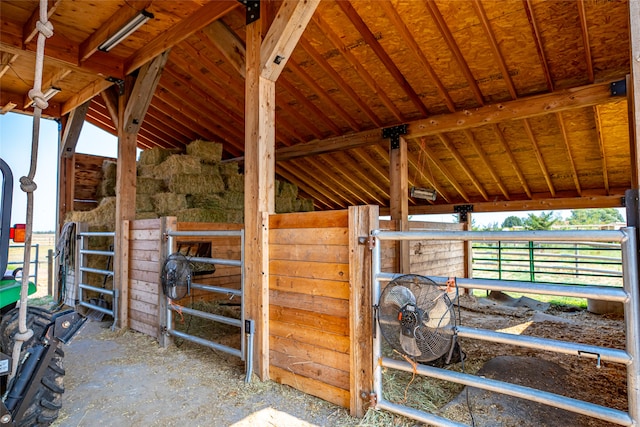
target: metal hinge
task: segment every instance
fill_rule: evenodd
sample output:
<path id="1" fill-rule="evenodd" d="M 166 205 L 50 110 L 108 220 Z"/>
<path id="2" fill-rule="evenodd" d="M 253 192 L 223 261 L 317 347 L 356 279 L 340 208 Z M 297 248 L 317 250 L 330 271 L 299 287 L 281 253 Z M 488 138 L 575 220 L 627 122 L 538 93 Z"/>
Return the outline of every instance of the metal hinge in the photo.
<path id="1" fill-rule="evenodd" d="M 375 239 L 371 236 L 367 236 L 365 237 L 363 236 L 358 238 L 358 243 L 361 245 L 367 245 L 367 246 L 369 250 L 373 250 L 375 246 Z"/>

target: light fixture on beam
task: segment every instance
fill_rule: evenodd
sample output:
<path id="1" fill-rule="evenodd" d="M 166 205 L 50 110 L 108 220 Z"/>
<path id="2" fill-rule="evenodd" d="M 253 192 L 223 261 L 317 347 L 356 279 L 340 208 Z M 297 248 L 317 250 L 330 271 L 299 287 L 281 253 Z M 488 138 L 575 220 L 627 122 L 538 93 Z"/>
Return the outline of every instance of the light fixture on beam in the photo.
<path id="1" fill-rule="evenodd" d="M 416 187 L 410 187 L 410 194 L 412 198 L 422 199 L 432 201 L 436 201 L 436 191 L 432 189 Z"/>
<path id="2" fill-rule="evenodd" d="M 46 90 L 43 94 L 43 97 L 45 101 L 49 101 L 50 99 L 60 92 L 62 92 L 60 88 L 55 86 L 51 86 L 50 88 Z M 31 102 L 30 107 L 35 107 L 35 101 Z"/>
<path id="3" fill-rule="evenodd" d="M 105 52 L 107 52 L 125 39 L 139 28 L 155 15 L 143 9 L 106 40 L 98 46 L 98 50 Z"/>

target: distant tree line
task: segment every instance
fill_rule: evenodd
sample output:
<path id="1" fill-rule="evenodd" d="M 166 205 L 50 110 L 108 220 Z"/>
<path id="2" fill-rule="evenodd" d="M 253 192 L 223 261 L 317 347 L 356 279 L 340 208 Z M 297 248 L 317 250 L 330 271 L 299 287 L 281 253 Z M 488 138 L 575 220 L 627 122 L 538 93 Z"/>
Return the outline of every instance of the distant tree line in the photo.
<path id="1" fill-rule="evenodd" d="M 624 219 L 618 210 L 611 208 L 594 209 L 572 210 L 571 215 L 567 220 L 563 220 L 553 212 L 543 212 L 538 215 L 531 213 L 524 219 L 517 216 L 508 216 L 500 226 L 497 222 L 481 227 L 477 227 L 472 224 L 473 230 L 484 231 L 497 231 L 505 229 L 511 229 L 515 227 L 521 227 L 526 230 L 550 230 L 553 225 L 586 225 L 609 224 L 619 222 L 624 222 Z"/>

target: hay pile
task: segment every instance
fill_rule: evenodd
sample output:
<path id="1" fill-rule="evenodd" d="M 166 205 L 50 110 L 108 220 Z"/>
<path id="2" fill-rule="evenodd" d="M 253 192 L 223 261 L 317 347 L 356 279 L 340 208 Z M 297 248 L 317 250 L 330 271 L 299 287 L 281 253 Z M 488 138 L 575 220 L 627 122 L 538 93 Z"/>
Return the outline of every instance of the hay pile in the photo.
<path id="1" fill-rule="evenodd" d="M 239 164 L 230 162 L 222 163 L 222 144 L 195 139 L 186 148 L 186 154 L 173 149 L 154 148 L 141 152 L 137 166 L 136 203 L 136 219 L 148 219 L 166 216 L 176 216 L 178 221 L 191 222 L 244 223 L 244 175 L 239 172 Z M 66 221 L 79 221 L 101 226 L 111 225 L 114 230 L 115 201 L 116 163 L 105 161 L 103 168 L 103 180 L 97 193 L 104 198 L 97 210 L 86 212 L 71 212 Z M 313 211 L 313 200 L 298 198 L 298 187 L 287 182 L 276 181 L 275 207 L 276 213 Z M 105 202 L 109 197 L 114 199 Z"/>

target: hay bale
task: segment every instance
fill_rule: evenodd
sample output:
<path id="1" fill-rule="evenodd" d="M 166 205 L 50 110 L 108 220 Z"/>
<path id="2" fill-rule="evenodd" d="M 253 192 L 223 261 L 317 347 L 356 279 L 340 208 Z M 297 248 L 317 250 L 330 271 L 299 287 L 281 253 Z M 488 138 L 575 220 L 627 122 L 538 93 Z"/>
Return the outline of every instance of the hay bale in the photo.
<path id="1" fill-rule="evenodd" d="M 225 207 L 229 209 L 234 209 L 244 210 L 244 193 L 240 192 L 230 191 L 226 191 L 228 192 L 223 193 L 223 198 L 225 203 Z"/>
<path id="2" fill-rule="evenodd" d="M 89 211 L 72 211 L 68 213 L 65 219 L 65 222 L 83 222 L 87 223 L 91 226 L 102 226 L 111 231 L 115 230 L 115 213 L 116 197 L 104 197 L 101 201 L 98 207 Z"/>
<path id="3" fill-rule="evenodd" d="M 222 144 L 209 141 L 199 140 L 195 140 L 187 145 L 186 150 L 187 154 L 193 156 L 199 157 L 203 161 L 209 163 L 217 163 L 221 161 L 222 153 L 223 149 Z"/>
<path id="4" fill-rule="evenodd" d="M 231 191 L 240 192 L 244 192 L 244 175 L 236 173 L 235 175 L 227 175 L 223 174 L 222 176 L 224 181 L 226 190 Z"/>
<path id="5" fill-rule="evenodd" d="M 166 191 L 166 186 L 163 180 L 147 177 L 141 177 L 141 176 L 137 178 L 136 188 L 137 194 L 151 195 L 164 192 Z"/>
<path id="6" fill-rule="evenodd" d="M 138 163 L 137 166 L 137 176 L 140 177 L 153 177 L 156 165 L 143 165 Z"/>
<path id="7" fill-rule="evenodd" d="M 314 211 L 314 209 L 313 200 L 309 199 L 298 199 L 293 201 L 293 205 L 295 213 L 296 212 L 309 212 Z"/>
<path id="8" fill-rule="evenodd" d="M 136 194 L 136 212 L 153 212 L 154 206 L 151 195 L 145 194 Z"/>
<path id="9" fill-rule="evenodd" d="M 166 179 L 171 177 L 174 175 L 200 175 L 202 172 L 202 164 L 200 158 L 194 156 L 184 155 L 171 155 L 163 162 L 154 168 L 154 178 Z"/>
<path id="10" fill-rule="evenodd" d="M 178 174 L 170 177 L 168 187 L 171 192 L 183 194 L 206 194 L 223 192 L 225 188 L 221 175 L 200 175 Z"/>
<path id="11" fill-rule="evenodd" d="M 298 194 L 298 190 L 297 186 L 288 182 L 284 181 L 280 181 L 276 180 L 276 196 L 284 198 L 296 199 Z"/>
<path id="12" fill-rule="evenodd" d="M 214 164 L 202 163 L 201 168 L 201 173 L 204 175 L 219 175 L 220 173 L 219 165 L 218 164 Z"/>
<path id="13" fill-rule="evenodd" d="M 138 163 L 141 165 L 158 165 L 162 163 L 168 157 L 176 152 L 176 150 L 162 149 L 164 148 L 156 147 L 155 148 L 144 150 L 140 153 Z"/>
<path id="14" fill-rule="evenodd" d="M 218 165 L 219 167 L 220 172 L 223 177 L 228 176 L 234 176 L 238 175 L 242 176 L 242 173 L 239 172 L 240 167 L 238 162 L 223 162 Z"/>
<path id="15" fill-rule="evenodd" d="M 188 207 L 192 208 L 215 209 L 220 209 L 226 207 L 226 202 L 223 196 L 219 194 L 196 194 L 194 195 L 188 195 L 187 198 Z"/>
<path id="16" fill-rule="evenodd" d="M 199 208 L 192 208 L 179 211 L 176 214 L 177 220 L 180 222 L 226 222 L 227 215 L 225 211 L 219 210 L 211 210 Z"/>
<path id="17" fill-rule="evenodd" d="M 97 189 L 96 198 L 111 197 L 115 196 L 115 190 L 117 175 L 117 163 L 109 160 L 104 160 L 102 166 L 102 179 Z"/>
<path id="18" fill-rule="evenodd" d="M 151 196 L 153 203 L 155 212 L 162 216 L 172 215 L 176 212 L 182 210 L 187 209 L 187 202 L 185 194 L 167 193 L 160 193 L 155 195 Z"/>
<path id="19" fill-rule="evenodd" d="M 239 210 L 237 209 L 235 210 L 231 209 L 233 210 L 227 210 L 226 213 L 226 222 L 229 223 L 236 223 L 240 224 L 244 222 L 244 210 Z"/>
<path id="20" fill-rule="evenodd" d="M 136 212 L 135 218 L 136 220 L 147 219 L 154 219 L 159 218 L 158 214 L 155 214 L 157 213 L 150 211 L 152 212 Z"/>
<path id="21" fill-rule="evenodd" d="M 276 213 L 284 213 L 293 212 L 293 201 L 291 198 L 283 197 L 276 197 L 275 200 L 275 209 Z"/>

